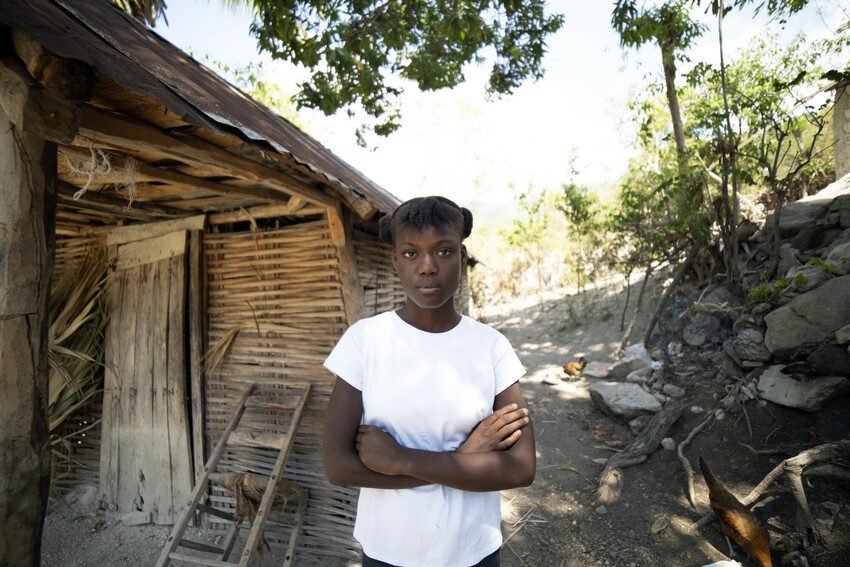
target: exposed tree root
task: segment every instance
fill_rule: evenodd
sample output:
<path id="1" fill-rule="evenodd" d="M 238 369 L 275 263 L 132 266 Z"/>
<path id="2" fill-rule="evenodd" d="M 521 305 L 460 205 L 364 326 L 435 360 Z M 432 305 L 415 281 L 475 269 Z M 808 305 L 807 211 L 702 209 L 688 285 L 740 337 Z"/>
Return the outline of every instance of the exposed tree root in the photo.
<path id="1" fill-rule="evenodd" d="M 804 490 L 801 478 L 805 468 L 818 463 L 822 463 L 819 467 L 814 467 L 805 472 L 820 476 L 830 476 L 845 480 L 850 479 L 850 439 L 845 439 L 837 442 L 820 445 L 802 452 L 795 456 L 784 460 L 768 473 L 760 483 L 741 501 L 745 506 L 750 507 L 757 499 L 761 497 L 772 484 L 785 474 L 791 491 L 797 504 L 797 525 L 808 532 L 811 531 L 812 523 L 811 513 Z M 708 513 L 695 523 L 695 527 L 700 527 L 714 520 L 714 513 Z"/>
<path id="2" fill-rule="evenodd" d="M 685 404 L 678 402 L 669 402 L 661 411 L 657 413 L 641 432 L 633 444 L 609 459 L 599 478 L 597 492 L 599 503 L 613 503 L 619 499 L 622 483 L 623 474 L 621 469 L 644 462 L 658 447 L 670 428 L 680 418 Z"/>
<path id="3" fill-rule="evenodd" d="M 685 440 L 680 443 L 677 449 L 678 458 L 682 464 L 686 476 L 688 500 L 692 507 L 696 509 L 695 495 L 694 494 L 693 470 L 688 459 L 683 454 L 684 449 L 692 440 L 714 417 L 714 413 L 709 413 L 709 415 L 689 433 Z"/>

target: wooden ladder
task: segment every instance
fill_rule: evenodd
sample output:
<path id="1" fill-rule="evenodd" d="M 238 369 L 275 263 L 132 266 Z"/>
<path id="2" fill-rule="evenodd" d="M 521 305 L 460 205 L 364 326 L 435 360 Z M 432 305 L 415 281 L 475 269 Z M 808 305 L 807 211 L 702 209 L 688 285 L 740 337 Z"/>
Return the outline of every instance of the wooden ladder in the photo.
<path id="1" fill-rule="evenodd" d="M 247 567 L 261 540 L 263 527 L 268 517 L 290 451 L 301 414 L 308 397 L 310 384 L 280 384 L 286 390 L 293 390 L 294 398 L 290 398 L 291 403 L 278 403 L 264 399 L 251 399 L 258 384 L 248 383 L 229 422 L 208 461 L 194 489 L 188 505 L 181 513 L 156 562 L 156 567 L 167 567 L 171 561 L 187 563 L 193 565 Z M 241 521 L 234 513 L 201 503 L 210 485 L 211 477 L 221 477 L 216 468 L 228 447 L 255 447 L 278 450 L 278 455 L 250 530 L 241 556 L 237 562 L 229 561 L 237 538 Z M 199 512 L 209 514 L 231 522 L 221 547 L 183 538 L 190 521 Z M 292 413 L 286 434 L 242 432 L 236 430 L 244 415 L 252 409 L 256 410 Z M 289 541 L 284 566 L 290 566 L 304 517 L 308 498 L 306 490 L 300 499 Z M 177 550 L 181 547 L 208 555 L 193 555 Z"/>

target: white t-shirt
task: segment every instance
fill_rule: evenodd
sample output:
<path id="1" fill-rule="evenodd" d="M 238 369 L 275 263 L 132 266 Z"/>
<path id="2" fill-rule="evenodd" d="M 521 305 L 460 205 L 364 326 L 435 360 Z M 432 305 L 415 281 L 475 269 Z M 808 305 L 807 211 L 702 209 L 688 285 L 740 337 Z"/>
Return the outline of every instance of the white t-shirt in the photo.
<path id="1" fill-rule="evenodd" d="M 420 330 L 403 321 L 394 311 L 358 321 L 347 330 L 323 364 L 326 368 L 363 393 L 363 423 L 381 427 L 405 447 L 439 452 L 453 451 L 463 443 L 477 423 L 492 412 L 495 397 L 526 373 L 506 337 L 493 328 L 464 316 L 457 326 L 443 333 L 431 333 Z M 369 557 L 403 567 L 471 566 L 501 547 L 499 492 L 468 492 L 440 485 L 428 485 L 409 489 L 361 488 L 354 534 Z"/>

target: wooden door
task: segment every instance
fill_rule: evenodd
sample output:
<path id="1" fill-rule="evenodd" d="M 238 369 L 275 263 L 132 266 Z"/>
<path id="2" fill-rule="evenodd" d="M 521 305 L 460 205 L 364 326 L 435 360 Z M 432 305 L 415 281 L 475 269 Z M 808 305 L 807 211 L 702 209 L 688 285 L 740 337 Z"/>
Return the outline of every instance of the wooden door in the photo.
<path id="1" fill-rule="evenodd" d="M 105 374 L 102 432 L 100 492 L 103 501 L 110 509 L 126 512 L 139 511 L 153 522 L 162 524 L 173 523 L 191 495 L 192 471 L 187 396 L 186 331 L 186 256 L 187 234 L 184 229 L 121 244 L 113 248 L 115 263 L 108 290 L 110 318 L 106 333 Z"/>

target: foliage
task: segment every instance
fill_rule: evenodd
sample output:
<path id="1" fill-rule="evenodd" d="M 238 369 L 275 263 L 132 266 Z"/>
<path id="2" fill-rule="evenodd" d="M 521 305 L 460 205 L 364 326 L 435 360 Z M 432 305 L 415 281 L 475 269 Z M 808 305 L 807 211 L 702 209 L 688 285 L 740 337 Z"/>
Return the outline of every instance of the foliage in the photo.
<path id="1" fill-rule="evenodd" d="M 570 237 L 574 237 L 577 244 L 577 251 L 572 256 L 573 270 L 576 276 L 576 283 L 579 291 L 583 290 L 584 280 L 599 269 L 597 261 L 600 257 L 592 252 L 600 249 L 588 239 L 598 240 L 600 225 L 598 219 L 599 213 L 597 196 L 592 193 L 585 187 L 580 186 L 573 182 L 563 184 L 554 207 L 563 214 L 568 224 Z"/>
<path id="2" fill-rule="evenodd" d="M 639 10 L 634 0 L 617 0 L 613 9 L 611 23 L 620 36 L 621 46 L 629 48 L 637 48 L 654 40 L 660 46 L 667 45 L 671 47 L 686 48 L 705 31 L 705 27 L 690 17 L 688 0 L 670 0 L 660 6 Z M 682 58 L 684 54 L 678 53 L 677 57 Z"/>
<path id="3" fill-rule="evenodd" d="M 501 231 L 501 235 L 512 248 L 520 253 L 512 255 L 511 263 L 511 270 L 513 285 L 511 290 L 514 294 L 518 291 L 515 286 L 519 280 L 521 273 L 529 269 L 533 270 L 537 281 L 538 289 L 546 288 L 551 280 L 551 273 L 544 267 L 546 251 L 546 243 L 549 233 L 551 222 L 551 195 L 546 189 L 536 194 L 531 186 L 526 191 L 519 193 L 516 198 L 519 215 L 514 219 L 509 227 Z"/>
<path id="4" fill-rule="evenodd" d="M 156 20 L 160 14 L 164 14 L 166 6 L 165 0 L 111 0 L 112 3 L 131 16 L 141 21 L 147 25 L 154 27 Z"/>
<path id="5" fill-rule="evenodd" d="M 546 15 L 544 0 L 487 0 L 479 2 L 462 1 L 449 3 L 427 0 L 365 2 L 358 0 L 301 0 L 285 3 L 274 0 L 254 0 L 256 15 L 251 30 L 260 48 L 276 58 L 298 63 L 310 70 L 311 78 L 301 84 L 296 99 L 297 105 L 318 109 L 328 115 L 359 104 L 376 122 L 372 128 L 378 135 L 388 135 L 399 127 L 400 112 L 396 101 L 404 89 L 403 84 L 390 78 L 394 76 L 413 81 L 422 91 L 453 87 L 464 82 L 464 64 L 484 61 L 484 52 L 492 50 L 495 54 L 488 85 L 490 94 L 509 94 L 528 78 L 537 79 L 543 76 L 542 59 L 546 50 L 546 39 L 563 25 L 562 15 Z"/>

